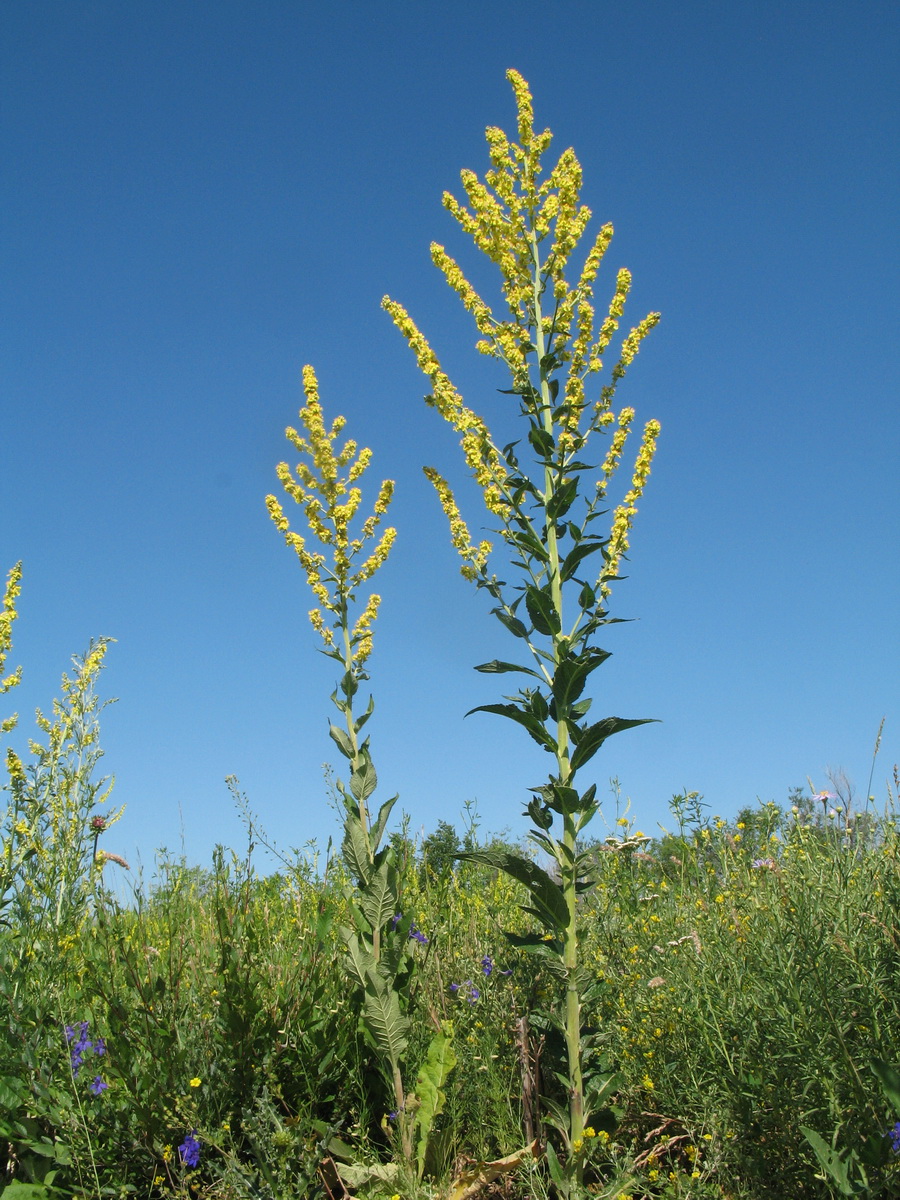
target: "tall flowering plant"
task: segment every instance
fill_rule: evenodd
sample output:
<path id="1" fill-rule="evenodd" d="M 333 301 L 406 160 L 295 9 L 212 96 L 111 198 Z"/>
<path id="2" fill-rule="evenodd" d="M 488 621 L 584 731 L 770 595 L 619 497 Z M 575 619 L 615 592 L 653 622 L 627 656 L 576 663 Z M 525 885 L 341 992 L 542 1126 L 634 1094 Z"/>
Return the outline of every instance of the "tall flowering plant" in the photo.
<path id="1" fill-rule="evenodd" d="M 288 427 L 286 437 L 302 457 L 294 472 L 284 461 L 275 469 L 286 494 L 301 506 L 308 530 L 318 547 L 310 550 L 306 537 L 294 531 L 274 494 L 265 499 L 271 518 L 297 556 L 316 600 L 308 618 L 324 643 L 323 652 L 340 665 L 340 680 L 330 698 L 341 715 L 340 724 L 330 723 L 330 735 L 349 766 L 349 782 L 338 779 L 337 790 L 344 807 L 343 860 L 354 883 L 347 894 L 354 927 L 342 930 L 347 949 L 347 969 L 360 994 L 363 1029 L 385 1069 L 404 1158 L 422 1173 L 429 1132 L 443 1102 L 442 1084 L 455 1062 L 449 1037 L 440 1032 L 433 1040 L 416 1082 L 416 1093 L 408 1095 L 403 1084 L 409 1025 L 407 1013 L 414 954 L 429 939 L 401 912 L 400 881 L 394 849 L 383 839 L 396 796 L 383 802 L 375 815 L 371 802 L 378 783 L 368 736 L 360 736 L 375 707 L 372 696 L 361 713 L 355 702 L 361 685 L 369 679 L 366 668 L 373 647 L 373 624 L 381 602 L 378 593 L 362 593 L 387 559 L 397 533 L 393 526 L 378 531 L 392 499 L 394 482 L 382 481 L 371 513 L 356 527 L 362 496 L 359 482 L 371 463 L 371 453 L 349 438 L 340 449 L 335 443 L 346 422 L 340 415 L 327 429 L 312 366 L 302 371 L 306 403 L 299 413 L 304 433 Z"/>
<path id="2" fill-rule="evenodd" d="M 645 423 L 626 490 L 609 515 L 609 489 L 633 427 L 634 409 L 615 408 L 616 388 L 660 315 L 652 312 L 626 335 L 605 384 L 594 388 L 619 325 L 632 280 L 628 270 L 620 270 L 606 314 L 598 323 L 593 302 L 594 283 L 614 230 L 607 223 L 593 238 L 574 286 L 565 272 L 592 214 L 579 200 L 583 171 L 570 148 L 544 176 L 541 158 L 552 140 L 550 131 L 535 133 L 531 93 L 522 76 L 509 71 L 518 111 L 518 144 L 494 127 L 485 132 L 492 165 L 483 182 L 468 169 L 461 176 L 468 205 L 445 193 L 444 205 L 474 242 L 500 269 L 506 312 L 494 313 L 441 244 L 431 245 L 432 258 L 475 321 L 478 351 L 505 364 L 527 433 L 527 458 L 518 442 L 499 447 L 484 419 L 466 405 L 421 331 L 401 304 L 386 296 L 383 305 L 409 343 L 432 388 L 426 399 L 461 436 L 462 453 L 519 580 L 511 586 L 493 572 L 494 546 L 489 539 L 474 541 L 447 481 L 434 468 L 425 468 L 449 522 L 452 542 L 462 559 L 462 574 L 493 600 L 491 611 L 526 652 L 526 664 L 494 659 L 475 668 L 482 672 L 525 676 L 519 692 L 473 710 L 498 714 L 519 724 L 553 760 L 548 781 L 535 788 L 525 811 L 533 826 L 529 836 L 553 860 L 553 875 L 528 858 L 504 851 L 469 854 L 501 868 L 529 889 L 528 909 L 544 929 L 523 940 L 527 949 L 547 957 L 562 982 L 564 995 L 558 1016 L 568 1052 L 567 1107 L 555 1110 L 567 1157 L 561 1162 L 549 1147 L 550 1163 L 559 1186 L 577 1189 L 581 1183 L 580 1151 L 588 1121 L 608 1092 L 608 1077 L 586 1073 L 587 1046 L 580 1027 L 584 976 L 579 964 L 578 897 L 592 886 L 590 856 L 579 846 L 579 836 L 599 809 L 594 784 L 580 792 L 575 779 L 610 736 L 645 722 L 613 716 L 589 720 L 588 678 L 610 655 L 595 643 L 599 629 L 615 620 L 606 606 L 629 546 L 630 529 L 649 473 L 660 427 L 655 419 Z"/>

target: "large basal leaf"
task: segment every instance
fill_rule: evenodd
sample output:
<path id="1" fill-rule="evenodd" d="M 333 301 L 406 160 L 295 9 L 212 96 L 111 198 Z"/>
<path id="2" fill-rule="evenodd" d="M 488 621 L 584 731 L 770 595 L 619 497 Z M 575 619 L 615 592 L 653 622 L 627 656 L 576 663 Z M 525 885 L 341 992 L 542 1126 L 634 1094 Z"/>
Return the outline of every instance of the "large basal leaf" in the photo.
<path id="1" fill-rule="evenodd" d="M 420 1103 L 416 1113 L 416 1123 L 419 1134 L 417 1144 L 417 1160 L 419 1176 L 423 1175 L 429 1136 L 435 1119 L 442 1111 L 446 1097 L 442 1088 L 457 1062 L 450 1037 L 441 1032 L 432 1039 L 426 1059 L 417 1076 L 416 1091 Z"/>
<path id="2" fill-rule="evenodd" d="M 504 716 L 523 726 L 537 743 L 552 753 L 556 751 L 556 744 L 542 724 L 535 716 L 528 712 L 524 712 L 515 705 L 511 704 L 493 704 L 478 706 L 465 714 L 467 716 L 477 712 L 482 711 Z"/>
<path id="3" fill-rule="evenodd" d="M 528 859 L 509 851 L 494 849 L 464 852 L 458 857 L 495 867 L 526 886 L 534 902 L 534 910 L 545 925 L 555 931 L 566 929 L 569 919 L 568 908 L 561 888 L 540 866 Z"/>
<path id="4" fill-rule="evenodd" d="M 570 760 L 570 768 L 573 773 L 586 763 L 609 737 L 621 731 L 647 723 L 651 723 L 656 719 L 624 719 L 616 717 L 608 717 L 581 731 L 577 737 L 577 746 Z"/>
<path id="5" fill-rule="evenodd" d="M 409 1027 L 409 1020 L 402 1015 L 398 998 L 387 982 L 377 976 L 372 985 L 365 995 L 363 1005 L 363 1015 L 367 1026 L 380 1053 L 387 1057 L 394 1068 L 399 1067 L 400 1060 L 407 1046 L 407 1034 Z"/>

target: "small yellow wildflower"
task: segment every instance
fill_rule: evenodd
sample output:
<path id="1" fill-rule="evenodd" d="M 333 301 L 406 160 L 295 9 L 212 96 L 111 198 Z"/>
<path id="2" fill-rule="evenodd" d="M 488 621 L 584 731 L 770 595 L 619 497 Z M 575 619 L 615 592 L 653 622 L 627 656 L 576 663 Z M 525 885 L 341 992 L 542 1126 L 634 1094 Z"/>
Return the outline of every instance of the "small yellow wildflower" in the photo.
<path id="1" fill-rule="evenodd" d="M 197 1088 L 201 1086 L 201 1079 L 198 1077 L 193 1077 L 189 1082 L 189 1086 L 192 1088 Z"/>
<path id="2" fill-rule="evenodd" d="M 580 1153 L 583 1147 L 583 1138 L 577 1138 L 572 1142 L 574 1153 Z"/>
<path id="3" fill-rule="evenodd" d="M 168 1163 L 172 1159 L 173 1153 L 172 1147 L 169 1143 L 163 1147 L 162 1152 L 162 1157 L 164 1162 Z"/>

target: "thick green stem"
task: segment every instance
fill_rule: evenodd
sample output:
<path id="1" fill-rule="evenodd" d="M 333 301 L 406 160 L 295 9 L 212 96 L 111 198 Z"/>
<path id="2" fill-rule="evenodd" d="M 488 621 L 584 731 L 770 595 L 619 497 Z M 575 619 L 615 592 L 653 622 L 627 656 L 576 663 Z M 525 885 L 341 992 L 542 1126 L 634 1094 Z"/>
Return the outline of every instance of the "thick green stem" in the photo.
<path id="1" fill-rule="evenodd" d="M 563 888 L 568 917 L 563 944 L 563 963 L 566 975 L 565 1034 L 568 1064 L 570 1143 L 582 1137 L 584 1126 L 584 1104 L 581 1047 L 581 1006 L 577 982 L 578 960 L 577 911 L 577 834 L 573 814 L 564 813 L 563 844 L 566 854 L 566 863 L 562 873 Z M 540 414 L 543 430 L 553 436 L 552 400 L 549 375 L 544 363 L 547 349 L 543 330 L 539 255 L 536 237 L 532 231 L 533 293 L 536 351 L 539 365 L 541 405 Z M 563 627 L 563 602 L 558 539 L 554 520 L 546 519 L 547 570 L 552 602 L 558 618 L 560 631 Z M 567 787 L 570 782 L 569 734 L 564 712 L 559 712 L 557 722 L 557 770 L 560 786 Z M 555 491 L 555 475 L 550 463 L 544 462 L 544 507 L 548 508 Z M 561 633 L 554 636 L 553 653 L 554 668 L 559 666 Z M 580 1160 L 575 1158 L 576 1182 L 581 1183 Z"/>

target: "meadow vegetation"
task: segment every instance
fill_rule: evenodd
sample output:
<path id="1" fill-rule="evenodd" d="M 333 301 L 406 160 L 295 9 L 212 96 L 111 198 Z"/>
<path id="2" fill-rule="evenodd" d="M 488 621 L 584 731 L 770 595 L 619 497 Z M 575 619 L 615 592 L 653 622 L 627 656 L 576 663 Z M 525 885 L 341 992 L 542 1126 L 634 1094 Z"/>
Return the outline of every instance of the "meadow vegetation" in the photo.
<path id="1" fill-rule="evenodd" d="M 459 435 L 465 463 L 483 498 L 494 538 L 474 542 L 447 480 L 427 467 L 463 568 L 525 663 L 497 657 L 476 670 L 526 679 L 519 691 L 476 710 L 513 721 L 547 753 L 548 776 L 523 799 L 526 832 L 486 837 L 469 807 L 460 833 L 449 819 L 418 839 L 395 816 L 396 797 L 380 799 L 368 724 L 376 702 L 367 692 L 379 595 L 371 587 L 398 534 L 384 523 L 395 485 L 385 479 L 363 519 L 363 480 L 373 455 L 342 436 L 344 418 L 326 421 L 313 367 L 303 369 L 305 404 L 287 438 L 301 461 L 276 468 L 280 485 L 301 512 L 299 533 L 274 495 L 265 502 L 314 594 L 309 620 L 335 670 L 333 741 L 342 765 L 329 782 L 344 827 L 337 852 L 279 855 L 274 874 L 258 862 L 268 840 L 234 779 L 229 785 L 247 821 L 247 847 L 217 850 L 207 868 L 159 853 L 152 878 L 121 887 L 129 866 L 110 847 L 119 810 L 100 771 L 100 682 L 107 641 L 77 658 L 25 759 L 8 748 L 0 868 L 0 1200 L 115 1196 L 365 1200 L 466 1200 L 470 1197 L 744 1200 L 899 1194 L 900 1075 L 893 1063 L 900 1027 L 896 981 L 900 953 L 897 776 L 877 804 L 869 786 L 861 803 L 842 780 L 720 819 L 694 794 L 673 796 L 667 830 L 640 831 L 615 787 L 600 795 L 593 760 L 611 737 L 645 723 L 645 718 L 589 718 L 588 682 L 609 655 L 596 642 L 607 623 L 661 427 L 646 421 L 624 486 L 614 489 L 635 411 L 614 408 L 617 388 L 659 315 L 648 315 L 625 336 L 605 384 L 588 394 L 622 318 L 631 276 L 619 270 L 605 317 L 595 323 L 592 289 L 613 229 L 598 231 L 573 286 L 563 273 L 592 215 L 579 201 L 581 169 L 571 149 L 542 175 L 550 132 L 535 133 L 528 85 L 512 71 L 519 142 L 491 127 L 486 181 L 462 172 L 468 208 L 449 195 L 444 205 L 500 271 L 506 315 L 497 318 L 440 244 L 431 256 L 476 323 L 479 351 L 507 370 L 524 441 L 497 445 L 486 421 L 465 404 L 418 327 L 397 300 L 383 301 L 431 384 L 427 400 Z M 4 674 L 19 599 L 21 567 L 9 574 L 0 621 L 0 696 L 14 690 L 20 673 Z"/>

